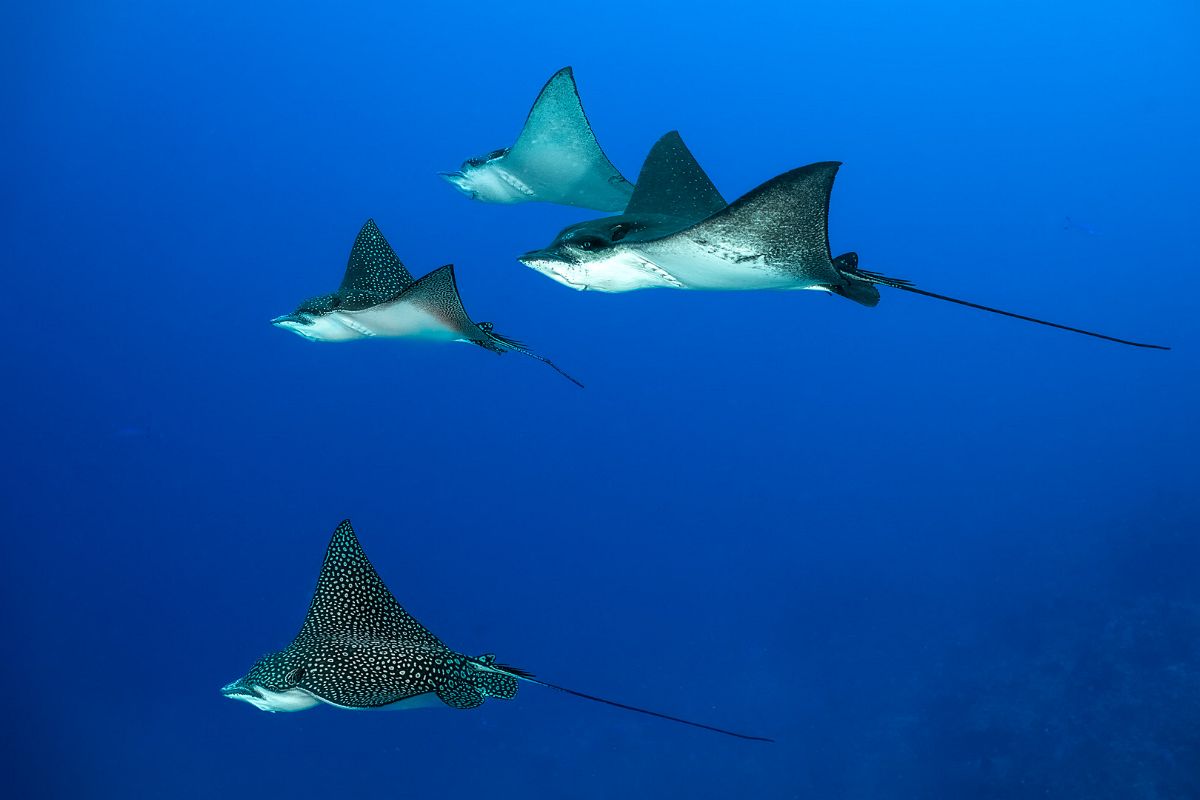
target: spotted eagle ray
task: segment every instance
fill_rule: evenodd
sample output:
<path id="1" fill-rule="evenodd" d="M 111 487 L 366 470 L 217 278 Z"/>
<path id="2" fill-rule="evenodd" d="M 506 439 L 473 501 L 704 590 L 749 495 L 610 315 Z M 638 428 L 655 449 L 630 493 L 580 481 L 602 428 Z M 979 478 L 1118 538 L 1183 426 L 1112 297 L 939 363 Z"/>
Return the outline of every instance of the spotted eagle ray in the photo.
<path id="1" fill-rule="evenodd" d="M 675 131 L 658 140 L 645 160 L 633 194 L 623 214 L 575 224 L 564 229 L 548 247 L 521 255 L 519 261 L 573 289 L 619 292 L 658 287 L 699 290 L 816 290 L 836 294 L 872 308 L 879 302 L 879 285 L 1127 345 L 1164 350 L 1169 347 L 1126 340 L 930 292 L 903 280 L 858 268 L 858 254 L 851 252 L 833 258 L 828 239 L 829 198 L 840 162 L 819 162 L 779 175 L 727 205 Z"/>
<path id="2" fill-rule="evenodd" d="M 360 230 L 351 251 L 342 283 L 336 292 L 307 299 L 293 313 L 274 318 L 271 323 L 313 341 L 340 342 L 369 338 L 404 338 L 472 343 L 498 354 L 515 351 L 543 362 L 577 385 L 583 385 L 548 359 L 531 351 L 521 342 L 496 333 L 491 322 L 476 323 L 471 320 L 461 302 L 452 264 L 441 267 L 419 279 L 414 279 L 399 259 L 374 222 L 370 218 Z"/>
<path id="3" fill-rule="evenodd" d="M 507 204 L 541 201 L 611 212 L 625 208 L 634 188 L 612 164 L 599 146 L 582 106 L 571 68 L 566 67 L 554 74 L 545 85 L 531 108 L 522 131 L 513 145 L 465 161 L 459 171 L 438 174 L 469 197 L 485 202 Z"/>
<path id="4" fill-rule="evenodd" d="M 530 672 L 497 662 L 493 654 L 471 657 L 452 650 L 400 606 L 364 553 L 349 520 L 340 522 L 330 541 L 309 609 L 301 630 L 287 648 L 260 658 L 245 676 L 221 688 L 224 695 L 270 712 L 307 710 L 321 703 L 347 709 L 403 709 L 442 704 L 457 709 L 476 708 L 487 698 L 513 699 L 522 680 L 597 702 L 744 739 L 772 741 L 601 698 L 539 680 Z"/>

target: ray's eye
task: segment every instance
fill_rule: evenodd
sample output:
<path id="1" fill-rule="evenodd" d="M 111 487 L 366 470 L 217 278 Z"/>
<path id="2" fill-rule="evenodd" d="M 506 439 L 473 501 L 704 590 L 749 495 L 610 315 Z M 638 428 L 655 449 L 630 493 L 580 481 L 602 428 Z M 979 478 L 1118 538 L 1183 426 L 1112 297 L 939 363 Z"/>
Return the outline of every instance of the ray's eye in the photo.
<path id="1" fill-rule="evenodd" d="M 296 667 L 287 674 L 285 679 L 288 685 L 291 686 L 297 685 L 304 677 L 305 671 L 303 667 Z"/>
<path id="2" fill-rule="evenodd" d="M 578 238 L 575 243 L 579 248 L 586 250 L 595 250 L 604 247 L 606 244 L 605 240 L 599 237 L 590 235 Z"/>
<path id="3" fill-rule="evenodd" d="M 622 239 L 633 230 L 633 226 L 626 223 L 621 223 L 616 225 L 611 229 L 610 236 L 612 242 L 616 242 Z"/>
<path id="4" fill-rule="evenodd" d="M 468 159 L 464 162 L 464 166 L 479 168 L 490 162 L 506 155 L 508 151 L 506 148 L 501 148 L 480 156 L 473 157 Z"/>
<path id="5" fill-rule="evenodd" d="M 330 301 L 330 305 L 332 308 L 336 308 L 340 307 L 341 303 L 341 298 L 334 296 Z"/>

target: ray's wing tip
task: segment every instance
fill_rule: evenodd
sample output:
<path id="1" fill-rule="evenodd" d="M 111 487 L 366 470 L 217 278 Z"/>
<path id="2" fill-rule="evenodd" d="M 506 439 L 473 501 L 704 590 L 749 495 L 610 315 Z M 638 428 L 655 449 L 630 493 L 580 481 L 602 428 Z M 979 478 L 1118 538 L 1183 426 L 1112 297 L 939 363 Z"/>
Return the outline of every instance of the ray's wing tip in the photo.
<path id="1" fill-rule="evenodd" d="M 571 87 L 574 94 L 578 97 L 578 88 L 574 77 L 573 68 L 570 64 L 561 68 L 551 75 L 547 80 L 534 103 L 532 111 L 545 96 L 550 89 L 560 84 L 565 84 Z"/>
<path id="2" fill-rule="evenodd" d="M 415 286 L 433 280 L 444 275 L 448 275 L 453 289 L 457 294 L 458 290 L 454 264 L 445 264 L 434 269 L 419 278 L 415 278 L 412 285 Z"/>
<path id="3" fill-rule="evenodd" d="M 569 64 L 564 67 L 559 67 L 559 70 L 548 79 L 544 87 L 544 91 L 554 84 L 562 82 L 575 86 L 575 68 Z M 578 95 L 578 89 L 574 94 Z"/>

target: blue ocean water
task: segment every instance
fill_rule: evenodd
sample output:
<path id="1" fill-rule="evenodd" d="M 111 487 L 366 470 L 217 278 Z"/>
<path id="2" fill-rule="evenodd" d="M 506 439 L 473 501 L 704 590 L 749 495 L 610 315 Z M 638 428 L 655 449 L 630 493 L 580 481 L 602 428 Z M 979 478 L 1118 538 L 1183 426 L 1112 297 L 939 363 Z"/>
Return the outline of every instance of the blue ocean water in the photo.
<path id="1" fill-rule="evenodd" d="M 327 797 L 1200 798 L 1200 636 L 1196 272 L 1200 121 L 1200 13 L 1193 2 L 860 2 L 834 4 L 553 3 L 76 3 L 8 5 L 0 13 L 3 262 L 5 266 L 4 558 L 0 563 L 6 797 Z M 935 291 L 1175 348 L 1165 353 L 1126 348 L 889 290 L 875 310 L 814 293 L 571 292 L 513 261 L 590 213 L 573 208 L 472 204 L 435 176 L 467 157 L 510 144 L 542 82 L 569 63 L 603 148 L 631 180 L 652 142 L 676 128 L 728 199 L 802 163 L 843 160 L 829 219 L 834 252 L 857 250 L 865 266 Z M 217 692 L 299 628 L 330 532 L 347 515 L 399 601 L 454 648 L 490 653 L 568 687 L 779 740 L 774 745 L 737 741 L 531 687 L 472 711 L 262 713 Z M 319 346 L 270 327 L 268 320 L 336 283 L 357 229 L 372 216 L 415 275 L 453 261 L 468 311 L 540 349 L 588 385 L 583 392 L 534 362 L 472 348 L 386 342 Z"/>

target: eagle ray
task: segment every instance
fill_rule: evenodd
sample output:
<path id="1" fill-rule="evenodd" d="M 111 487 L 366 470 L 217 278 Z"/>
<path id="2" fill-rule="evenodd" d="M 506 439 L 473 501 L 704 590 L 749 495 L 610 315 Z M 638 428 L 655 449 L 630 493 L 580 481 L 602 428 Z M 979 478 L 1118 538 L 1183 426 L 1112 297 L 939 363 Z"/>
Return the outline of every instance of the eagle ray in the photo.
<path id="1" fill-rule="evenodd" d="M 366 556 L 349 520 L 342 520 L 331 537 L 310 605 L 299 633 L 286 648 L 260 658 L 246 675 L 222 687 L 222 694 L 269 712 L 306 710 L 322 703 L 348 709 L 411 708 L 429 704 L 435 699 L 452 708 L 467 709 L 481 705 L 487 697 L 513 699 L 522 680 L 596 702 L 743 739 L 768 742 L 772 739 L 744 734 L 593 695 L 538 679 L 528 671 L 498 663 L 492 653 L 473 657 L 452 650 L 401 606 Z"/>
<path id="2" fill-rule="evenodd" d="M 514 144 L 465 161 L 459 171 L 438 174 L 468 197 L 485 202 L 507 204 L 540 201 L 612 212 L 624 209 L 634 189 L 605 155 L 594 134 L 581 103 L 571 67 L 564 67 L 548 80 L 532 106 L 522 130 Z"/>
<path id="3" fill-rule="evenodd" d="M 879 285 L 1113 342 L 1143 348 L 1169 350 L 1167 346 L 1133 341 L 927 291 L 907 281 L 860 269 L 856 252 L 833 257 L 828 238 L 829 199 L 840 162 L 819 162 L 791 170 L 764 183 L 731 204 L 718 206 L 713 197 L 715 190 L 675 131 L 664 136 L 651 150 L 641 170 L 635 192 L 623 214 L 575 224 L 561 231 L 548 247 L 521 255 L 520 262 L 573 289 L 619 292 L 655 287 L 700 290 L 815 290 L 833 293 L 872 308 L 879 303 Z"/>
<path id="4" fill-rule="evenodd" d="M 475 323 L 466 312 L 461 300 L 452 264 L 443 266 L 415 280 L 399 259 L 373 220 L 369 219 L 360 230 L 353 246 L 342 283 L 336 292 L 304 300 L 294 312 L 272 319 L 272 324 L 313 341 L 340 342 L 371 338 L 405 338 L 447 342 L 468 342 L 495 353 L 517 352 L 544 363 L 578 386 L 583 385 L 547 358 L 537 354 L 520 342 L 495 332 L 491 322 Z"/>

